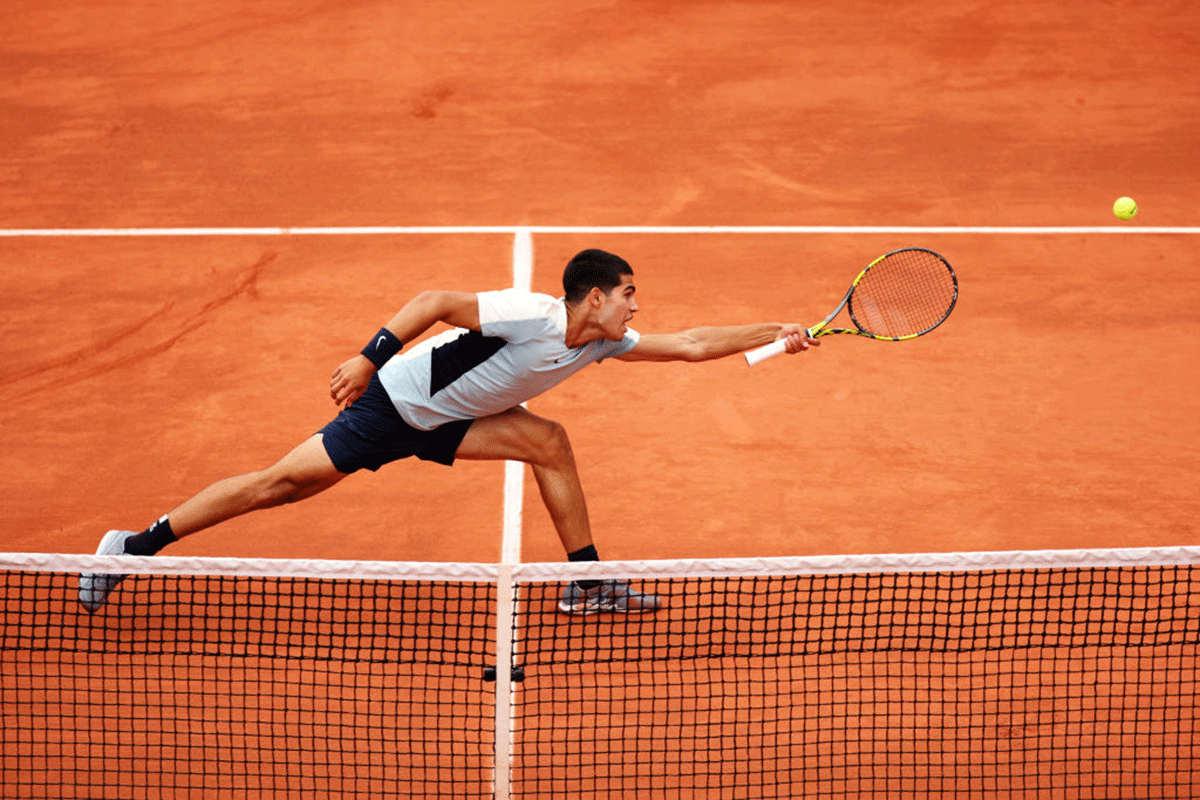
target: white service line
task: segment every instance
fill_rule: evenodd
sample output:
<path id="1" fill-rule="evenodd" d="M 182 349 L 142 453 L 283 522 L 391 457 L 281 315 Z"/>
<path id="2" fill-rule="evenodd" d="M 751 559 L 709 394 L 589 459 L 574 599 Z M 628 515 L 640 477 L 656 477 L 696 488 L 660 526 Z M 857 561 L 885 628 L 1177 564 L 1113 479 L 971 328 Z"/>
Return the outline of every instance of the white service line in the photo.
<path id="1" fill-rule="evenodd" d="M 520 643 L 515 634 L 513 622 L 520 610 L 520 602 L 515 592 L 512 570 L 521 560 L 522 520 L 525 464 L 515 461 L 506 461 L 504 471 L 503 529 L 497 591 L 496 624 L 496 679 L 494 741 L 494 769 L 493 794 L 497 800 L 508 800 L 511 796 L 511 769 L 513 750 L 513 708 L 517 687 L 513 685 L 512 665 L 518 663 Z M 533 255 L 532 235 L 529 229 L 520 228 L 513 231 L 513 288 L 529 292 L 532 287 Z"/>
<path id="2" fill-rule="evenodd" d="M 869 234 L 941 235 L 948 234 L 1040 235 L 1141 234 L 1191 235 L 1200 234 L 1200 227 L 1164 227 L 1129 225 L 1112 226 L 731 226 L 391 226 L 323 227 L 92 228 L 78 229 L 0 229 L 0 238 L 46 237 L 167 237 L 244 236 L 306 236 L 436 234 L 488 234 L 505 235 L 558 234 Z"/>
<path id="3" fill-rule="evenodd" d="M 522 462 L 506 461 L 504 476 L 503 523 L 501 549 L 501 564 L 518 564 L 521 558 L 522 522 L 525 466 Z M 532 285 L 533 256 L 532 233 L 523 227 L 514 231 L 513 252 L 513 288 L 530 292 Z"/>

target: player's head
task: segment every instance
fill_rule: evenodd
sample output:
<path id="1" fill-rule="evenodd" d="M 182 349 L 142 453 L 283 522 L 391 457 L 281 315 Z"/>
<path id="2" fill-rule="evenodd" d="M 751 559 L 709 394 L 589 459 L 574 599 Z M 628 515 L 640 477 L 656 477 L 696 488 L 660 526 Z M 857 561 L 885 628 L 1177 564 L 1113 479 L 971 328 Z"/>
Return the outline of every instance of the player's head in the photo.
<path id="1" fill-rule="evenodd" d="M 623 282 L 622 278 L 626 275 L 633 276 L 633 270 L 625 260 L 613 254 L 597 249 L 588 249 L 577 254 L 568 262 L 563 275 L 563 289 L 566 302 L 573 305 L 580 303 L 586 298 L 593 288 L 597 288 L 606 295 Z"/>

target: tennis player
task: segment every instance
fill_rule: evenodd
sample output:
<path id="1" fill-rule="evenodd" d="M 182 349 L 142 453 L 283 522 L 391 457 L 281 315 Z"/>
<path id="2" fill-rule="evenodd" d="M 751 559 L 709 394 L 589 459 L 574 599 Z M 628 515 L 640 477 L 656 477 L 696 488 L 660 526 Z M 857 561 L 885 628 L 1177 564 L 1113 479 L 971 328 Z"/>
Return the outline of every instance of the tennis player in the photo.
<path id="1" fill-rule="evenodd" d="M 267 469 L 219 481 L 197 493 L 142 532 L 111 530 L 102 538 L 96 554 L 153 555 L 175 540 L 251 511 L 298 501 L 325 491 L 359 469 L 377 470 L 386 463 L 412 456 L 450 466 L 456 459 L 520 461 L 531 464 L 541 495 L 570 561 L 597 561 L 584 494 L 565 428 L 526 410 L 522 405 L 588 365 L 611 357 L 625 361 L 704 361 L 732 355 L 784 338 L 788 353 L 798 353 L 820 342 L 807 337 L 801 325 L 772 323 L 696 328 L 677 333 L 640 335 L 627 326 L 638 310 L 631 266 L 619 256 L 593 249 L 576 254 L 563 272 L 563 298 L 511 289 L 476 294 L 445 291 L 426 291 L 405 305 L 360 353 L 334 370 L 329 393 L 342 410 L 333 421 Z M 566 585 L 558 607 L 565 613 L 656 611 L 662 600 L 635 591 L 624 581 L 579 581 Z M 81 574 L 79 600 L 90 612 L 100 608 L 124 575 Z M 414 341 L 439 321 L 454 327 L 401 353 L 402 344 Z"/>

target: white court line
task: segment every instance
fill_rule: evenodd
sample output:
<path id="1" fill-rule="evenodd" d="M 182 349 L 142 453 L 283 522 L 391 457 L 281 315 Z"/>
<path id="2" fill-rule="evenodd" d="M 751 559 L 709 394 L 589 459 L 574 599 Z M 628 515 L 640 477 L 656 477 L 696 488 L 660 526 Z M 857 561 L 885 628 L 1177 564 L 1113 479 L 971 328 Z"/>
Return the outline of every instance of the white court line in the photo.
<path id="1" fill-rule="evenodd" d="M 505 461 L 501 564 L 515 564 L 521 561 L 522 520 L 525 467 L 523 463 L 514 461 Z M 514 232 L 513 249 L 513 288 L 529 292 L 532 287 L 533 255 L 532 235 L 528 229 L 518 229 Z"/>
<path id="2" fill-rule="evenodd" d="M 33 229 L 0 229 L 0 238 L 65 237 L 193 237 L 216 236 L 304 236 L 438 234 L 495 234 L 499 235 L 544 234 L 922 234 L 930 235 L 961 234 L 1034 235 L 1138 234 L 1200 235 L 1200 227 L 1143 227 L 1130 226 L 1042 226 L 1038 227 L 960 226 L 378 226 L 356 227 L 281 227 L 135 228 Z"/>
<path id="3" fill-rule="evenodd" d="M 512 580 L 512 568 L 521 562 L 522 519 L 525 465 L 516 461 L 505 461 L 504 473 L 503 526 L 497 592 L 496 619 L 496 680 L 494 734 L 494 764 L 493 791 L 496 798 L 505 800 L 511 796 L 511 767 L 513 751 L 513 708 L 515 691 L 510 666 L 515 663 L 520 643 L 514 632 L 514 619 L 519 612 L 519 603 Z M 518 228 L 513 233 L 513 288 L 529 292 L 532 287 L 533 257 L 532 235 L 527 228 Z"/>

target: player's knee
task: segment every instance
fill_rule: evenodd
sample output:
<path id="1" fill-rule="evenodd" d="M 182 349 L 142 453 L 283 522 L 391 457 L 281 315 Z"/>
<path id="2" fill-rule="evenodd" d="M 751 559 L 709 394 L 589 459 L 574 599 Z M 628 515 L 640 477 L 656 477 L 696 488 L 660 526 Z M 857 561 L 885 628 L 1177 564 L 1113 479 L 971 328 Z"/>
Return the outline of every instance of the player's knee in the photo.
<path id="1" fill-rule="evenodd" d="M 275 473 L 271 470 L 265 470 L 254 475 L 254 479 L 251 484 L 251 503 L 253 508 L 268 508 L 295 502 L 303 497 L 303 487 L 297 482 L 287 475 Z"/>
<path id="2" fill-rule="evenodd" d="M 537 448 L 540 463 L 547 465 L 555 465 L 573 461 L 573 454 L 569 438 L 565 427 L 559 423 L 548 420 L 539 437 Z"/>

